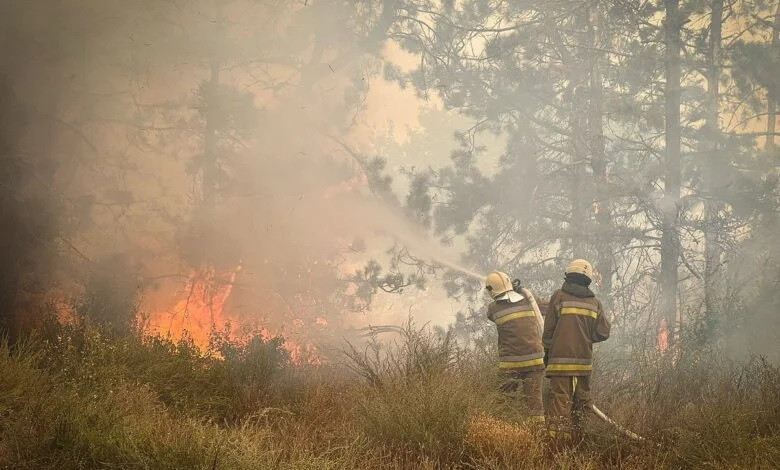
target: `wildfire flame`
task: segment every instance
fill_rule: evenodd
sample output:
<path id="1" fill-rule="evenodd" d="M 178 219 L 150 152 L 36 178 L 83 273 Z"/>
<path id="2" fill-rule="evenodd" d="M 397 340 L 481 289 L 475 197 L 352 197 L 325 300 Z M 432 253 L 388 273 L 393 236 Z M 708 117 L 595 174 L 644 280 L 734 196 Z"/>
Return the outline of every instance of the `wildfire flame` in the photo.
<path id="1" fill-rule="evenodd" d="M 203 268 L 195 270 L 188 278 L 181 292 L 177 293 L 179 300 L 169 309 L 153 313 L 150 317 L 149 328 L 149 333 L 169 336 L 174 340 L 178 340 L 188 336 L 199 347 L 204 348 L 208 346 L 210 336 L 213 330 L 222 326 L 228 321 L 224 314 L 224 306 L 232 291 L 236 277 L 241 268 L 239 267 L 225 274 L 220 274 L 213 268 Z"/>
<path id="2" fill-rule="evenodd" d="M 160 335 L 176 341 L 187 338 L 202 350 L 207 350 L 213 332 L 224 329 L 225 325 L 243 325 L 242 320 L 231 316 L 226 310 L 225 306 L 233 290 L 236 279 L 241 269 L 240 265 L 233 270 L 221 273 L 209 266 L 195 270 L 188 278 L 181 290 L 175 294 L 178 299 L 171 308 L 155 312 L 150 315 L 146 332 L 152 335 Z M 323 362 L 313 344 L 299 344 L 285 337 L 282 348 L 288 352 L 293 364 L 319 364 Z M 266 328 L 261 328 L 258 332 L 266 341 L 276 336 Z M 237 340 L 241 339 L 232 328 L 228 333 L 231 339 Z M 303 322 L 297 318 L 293 323 L 303 327 Z"/>
<path id="3" fill-rule="evenodd" d="M 666 319 L 664 317 L 659 324 L 658 337 L 658 346 L 661 353 L 666 353 L 669 347 L 669 330 Z"/>

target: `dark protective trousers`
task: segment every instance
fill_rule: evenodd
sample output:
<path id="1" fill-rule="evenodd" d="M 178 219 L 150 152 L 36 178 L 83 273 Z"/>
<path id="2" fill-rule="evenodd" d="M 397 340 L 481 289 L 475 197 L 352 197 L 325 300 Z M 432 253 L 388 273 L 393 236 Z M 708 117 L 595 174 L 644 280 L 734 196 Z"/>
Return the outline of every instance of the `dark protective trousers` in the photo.
<path id="1" fill-rule="evenodd" d="M 547 423 L 551 431 L 576 432 L 581 432 L 585 414 L 592 404 L 590 389 L 590 376 L 551 376 L 550 381 L 550 397 L 547 412 Z"/>
<path id="2" fill-rule="evenodd" d="M 542 390 L 544 371 L 541 370 L 523 372 L 513 371 L 504 371 L 504 381 L 501 387 L 502 392 L 508 394 L 512 394 L 516 393 L 522 383 L 522 397 L 531 416 L 541 418 L 544 416 L 544 411 Z"/>

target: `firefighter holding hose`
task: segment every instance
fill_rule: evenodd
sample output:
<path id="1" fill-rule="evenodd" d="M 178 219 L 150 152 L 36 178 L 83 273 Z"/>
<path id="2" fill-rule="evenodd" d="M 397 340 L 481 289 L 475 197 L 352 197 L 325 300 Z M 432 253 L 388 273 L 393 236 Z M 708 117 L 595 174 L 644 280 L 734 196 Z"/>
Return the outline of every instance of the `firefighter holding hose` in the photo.
<path id="1" fill-rule="evenodd" d="M 518 280 L 512 282 L 506 273 L 495 271 L 486 277 L 486 289 L 493 300 L 488 307 L 487 318 L 496 324 L 498 336 L 499 367 L 503 374 L 504 382 L 501 387 L 502 393 L 515 393 L 522 382 L 524 398 L 530 415 L 530 422 L 542 424 L 544 420 L 542 389 L 544 365 L 543 361 L 544 351 L 541 340 L 541 335 L 543 322 L 537 303 L 529 290 L 521 286 Z"/>
<path id="2" fill-rule="evenodd" d="M 545 350 L 546 374 L 550 381 L 550 398 L 547 411 L 547 425 L 551 437 L 570 441 L 573 432 L 580 436 L 585 411 L 592 407 L 590 392 L 590 377 L 592 369 L 592 344 L 606 340 L 610 334 L 610 324 L 601 304 L 589 287 L 594 275 L 591 263 L 582 259 L 576 259 L 569 264 L 565 271 L 565 279 L 561 288 L 554 292 L 550 299 L 544 323 L 544 330 L 542 338 Z"/>

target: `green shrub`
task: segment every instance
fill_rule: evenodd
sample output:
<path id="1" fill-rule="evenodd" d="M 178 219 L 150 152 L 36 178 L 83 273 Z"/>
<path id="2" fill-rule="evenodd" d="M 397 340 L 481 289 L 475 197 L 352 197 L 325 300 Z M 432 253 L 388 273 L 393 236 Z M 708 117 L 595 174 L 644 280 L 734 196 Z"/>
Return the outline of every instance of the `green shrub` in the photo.
<path id="1" fill-rule="evenodd" d="M 269 394 L 274 383 L 291 365 L 289 353 L 283 349 L 284 339 L 280 337 L 265 339 L 260 332 L 255 331 L 238 340 L 231 338 L 230 331 L 227 327 L 223 332 L 216 332 L 211 335 L 209 350 L 221 359 L 220 366 L 224 369 L 228 382 L 232 384 L 234 396 L 242 405 L 245 412 L 261 405 L 269 400 Z"/>

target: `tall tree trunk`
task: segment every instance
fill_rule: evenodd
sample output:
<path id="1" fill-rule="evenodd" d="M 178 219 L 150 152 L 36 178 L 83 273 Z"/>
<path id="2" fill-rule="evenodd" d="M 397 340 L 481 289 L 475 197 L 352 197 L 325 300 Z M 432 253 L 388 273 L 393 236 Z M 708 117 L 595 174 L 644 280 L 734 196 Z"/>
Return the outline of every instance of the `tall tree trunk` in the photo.
<path id="1" fill-rule="evenodd" d="M 605 151 L 605 140 L 603 130 L 603 87 L 602 78 L 600 74 L 597 35 L 602 33 L 601 29 L 604 25 L 599 22 L 598 4 L 588 8 L 588 26 L 587 47 L 590 73 L 590 92 L 588 122 L 589 144 L 591 156 L 591 162 L 595 183 L 595 193 L 596 199 L 594 204 L 597 226 L 597 231 L 595 235 L 595 245 L 597 256 L 595 266 L 597 271 L 601 276 L 601 292 L 607 309 L 611 308 L 611 295 L 613 264 L 611 243 L 612 237 L 611 214 L 612 208 L 610 202 L 607 175 L 607 163 Z"/>
<path id="2" fill-rule="evenodd" d="M 589 222 L 589 209 L 593 198 L 592 185 L 586 170 L 589 158 L 588 139 L 588 98 L 589 90 L 587 85 L 589 52 L 583 48 L 578 48 L 563 57 L 567 71 L 567 77 L 571 91 L 571 109 L 570 113 L 572 164 L 570 191 L 571 210 L 570 221 L 572 248 L 572 256 L 576 258 L 585 258 L 589 256 L 589 245 L 593 235 Z M 575 26 L 578 31 L 586 31 L 588 26 L 588 19 L 583 16 L 585 8 L 575 8 Z M 567 50 L 568 48 L 556 33 L 556 40 L 559 44 L 559 50 Z"/>
<path id="3" fill-rule="evenodd" d="M 569 195 L 571 203 L 570 225 L 572 245 L 572 256 L 576 258 L 587 258 L 589 233 L 587 225 L 589 202 L 591 198 L 585 167 L 587 160 L 586 127 L 586 89 L 582 86 L 574 85 L 571 107 L 572 153 L 572 165 L 570 191 Z"/>
<path id="4" fill-rule="evenodd" d="M 775 131 L 776 127 L 777 95 L 777 86 L 771 86 L 768 90 L 768 109 L 767 132 L 766 142 L 765 146 L 767 153 L 771 156 L 775 149 Z M 772 50 L 777 60 L 780 60 L 780 4 L 777 5 L 774 17 L 772 41 Z"/>
<path id="5" fill-rule="evenodd" d="M 220 64 L 216 58 L 212 58 L 210 66 L 210 76 L 207 88 L 208 91 L 205 118 L 204 153 L 202 171 L 202 199 L 205 206 L 213 205 L 217 190 L 218 160 L 218 132 L 216 126 L 216 118 L 215 114 L 218 107 L 220 76 Z"/>
<path id="6" fill-rule="evenodd" d="M 719 126 L 719 108 L 720 48 L 722 27 L 723 5 L 723 0 L 713 0 L 711 4 L 711 17 L 709 46 L 707 50 L 706 70 L 708 91 L 705 130 L 703 137 L 707 154 L 705 187 L 707 194 L 704 223 L 705 249 L 705 263 L 704 282 L 705 304 L 706 313 L 709 317 L 716 312 L 718 285 L 717 279 L 722 251 L 720 243 L 718 222 L 721 206 L 714 193 L 719 186 L 718 179 L 726 169 L 719 148 L 720 135 Z"/>
<path id="7" fill-rule="evenodd" d="M 213 6 L 214 16 L 214 25 L 212 47 L 210 54 L 210 76 L 207 85 L 207 98 L 205 116 L 204 154 L 202 163 L 201 188 L 203 205 L 208 207 L 214 204 L 218 188 L 219 160 L 218 149 L 219 135 L 217 125 L 218 118 L 215 114 L 219 111 L 220 87 L 220 77 L 221 65 L 219 45 L 221 44 L 223 19 L 219 2 L 214 2 Z"/>
<path id="8" fill-rule="evenodd" d="M 665 0 L 665 21 L 664 25 L 665 49 L 665 75 L 666 81 L 664 93 L 665 125 L 664 196 L 661 204 L 662 220 L 661 253 L 661 313 L 665 319 L 670 330 L 669 339 L 670 344 L 674 344 L 676 337 L 678 276 L 679 242 L 677 223 L 681 186 L 681 163 L 680 158 L 681 136 L 680 111 L 681 104 L 680 95 L 681 66 L 680 61 L 682 23 L 679 10 L 679 0 Z"/>
<path id="9" fill-rule="evenodd" d="M 565 44 L 560 34 L 559 27 L 553 15 L 545 15 L 545 22 L 550 33 L 553 44 L 560 55 L 567 83 L 563 98 L 569 100 L 569 120 L 568 125 L 571 130 L 571 137 L 568 149 L 570 153 L 570 178 L 567 189 L 571 209 L 568 222 L 569 236 L 561 238 L 561 252 L 574 257 L 587 257 L 589 237 L 588 210 L 592 196 L 585 167 L 588 162 L 587 123 L 587 53 L 580 48 L 575 48 L 573 52 L 570 45 Z M 585 31 L 586 21 L 582 16 L 581 6 L 577 4 L 574 12 L 576 29 Z"/>

